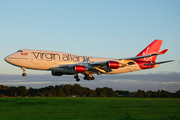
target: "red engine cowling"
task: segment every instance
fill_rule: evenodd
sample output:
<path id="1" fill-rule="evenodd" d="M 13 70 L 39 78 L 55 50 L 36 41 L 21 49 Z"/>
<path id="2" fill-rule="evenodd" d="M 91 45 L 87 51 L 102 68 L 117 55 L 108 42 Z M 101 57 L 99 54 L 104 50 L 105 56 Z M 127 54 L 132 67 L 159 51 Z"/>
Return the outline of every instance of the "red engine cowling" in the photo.
<path id="1" fill-rule="evenodd" d="M 75 65 L 73 68 L 75 72 L 80 73 L 84 73 L 86 69 L 85 70 L 85 66 Z"/>
<path id="2" fill-rule="evenodd" d="M 118 69 L 119 67 L 119 62 L 112 61 L 108 61 L 106 64 L 107 68 L 112 69 Z"/>
<path id="3" fill-rule="evenodd" d="M 51 72 L 52 76 L 62 76 L 62 72 L 59 72 L 53 71 Z"/>

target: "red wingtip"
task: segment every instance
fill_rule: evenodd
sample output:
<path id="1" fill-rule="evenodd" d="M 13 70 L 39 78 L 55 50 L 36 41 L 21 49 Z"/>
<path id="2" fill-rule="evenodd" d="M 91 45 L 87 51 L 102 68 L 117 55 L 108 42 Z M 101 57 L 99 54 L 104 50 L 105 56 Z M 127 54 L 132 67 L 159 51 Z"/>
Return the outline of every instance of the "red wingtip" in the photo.
<path id="1" fill-rule="evenodd" d="M 167 49 L 162 50 L 164 51 L 159 52 L 159 54 L 164 54 L 169 50 Z"/>

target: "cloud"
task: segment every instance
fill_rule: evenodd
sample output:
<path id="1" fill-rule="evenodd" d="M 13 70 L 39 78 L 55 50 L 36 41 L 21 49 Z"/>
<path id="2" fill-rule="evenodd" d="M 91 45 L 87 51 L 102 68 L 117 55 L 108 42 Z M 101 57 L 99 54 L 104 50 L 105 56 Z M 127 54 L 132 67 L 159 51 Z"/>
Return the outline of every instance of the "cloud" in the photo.
<path id="1" fill-rule="evenodd" d="M 163 85 L 164 84 L 167 91 L 176 92 L 174 91 L 180 90 L 180 82 L 179 77 L 180 79 L 180 73 L 165 73 L 161 72 L 163 73 L 153 74 L 127 74 L 107 75 L 95 75 L 96 79 L 92 81 L 88 81 L 84 80 L 83 79 L 84 76 L 80 75 L 79 76 L 81 80 L 80 82 L 76 82 L 72 75 L 58 76 L 53 76 L 45 74 L 46 75 L 28 75 L 25 77 L 20 76 L 22 75 L 14 75 L 0 74 L 0 84 L 11 86 L 18 86 L 22 85 L 27 87 L 27 88 L 31 87 L 35 88 L 39 88 L 51 85 L 71 84 L 72 85 L 76 83 L 77 83 L 84 87 L 89 87 L 90 89 L 94 89 L 98 87 L 109 87 L 114 89 L 115 90 L 121 90 L 136 91 L 139 89 L 145 90 L 145 91 L 149 90 L 158 91 L 156 90 L 161 90 Z"/>

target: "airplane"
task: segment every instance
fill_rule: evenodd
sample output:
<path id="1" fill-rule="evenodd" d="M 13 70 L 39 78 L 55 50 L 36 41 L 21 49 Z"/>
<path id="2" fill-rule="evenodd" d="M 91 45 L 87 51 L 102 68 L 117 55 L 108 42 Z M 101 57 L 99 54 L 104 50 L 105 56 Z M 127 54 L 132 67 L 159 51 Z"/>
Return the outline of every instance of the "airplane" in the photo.
<path id="1" fill-rule="evenodd" d="M 79 73 L 84 75 L 84 80 L 93 80 L 96 78 L 92 75 L 95 74 L 99 75 L 104 74 L 117 74 L 135 71 L 149 69 L 158 67 L 159 65 L 160 64 L 175 61 L 173 60 L 164 61 L 160 62 L 156 62 L 156 59 L 158 55 L 160 55 L 165 54 L 168 50 L 169 49 L 165 49 L 160 52 L 159 51 L 163 40 L 155 40 L 137 55 L 134 57 L 118 59 L 106 58 L 92 57 L 84 56 L 80 56 L 67 53 L 51 51 L 41 50 L 23 49 L 19 50 L 15 53 L 8 56 L 4 58 L 5 61 L 11 64 L 21 68 L 23 71 L 22 76 L 26 76 L 25 69 L 44 70 L 51 71 L 52 76 L 73 75 L 77 82 L 80 81 L 78 74 L 80 74 Z"/>

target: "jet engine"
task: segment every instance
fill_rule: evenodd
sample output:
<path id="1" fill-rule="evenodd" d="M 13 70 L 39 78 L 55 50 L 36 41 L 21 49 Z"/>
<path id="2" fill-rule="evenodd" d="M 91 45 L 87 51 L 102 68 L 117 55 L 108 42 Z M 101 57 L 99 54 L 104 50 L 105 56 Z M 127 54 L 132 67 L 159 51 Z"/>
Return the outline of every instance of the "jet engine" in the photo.
<path id="1" fill-rule="evenodd" d="M 109 69 L 118 69 L 120 66 L 119 62 L 113 61 L 109 61 L 106 63 L 106 67 Z"/>
<path id="2" fill-rule="evenodd" d="M 62 76 L 63 75 L 62 72 L 59 72 L 53 71 L 51 72 L 52 76 Z"/>
<path id="3" fill-rule="evenodd" d="M 73 67 L 74 72 L 79 73 L 84 73 L 86 71 L 85 66 L 76 65 L 74 66 Z"/>

